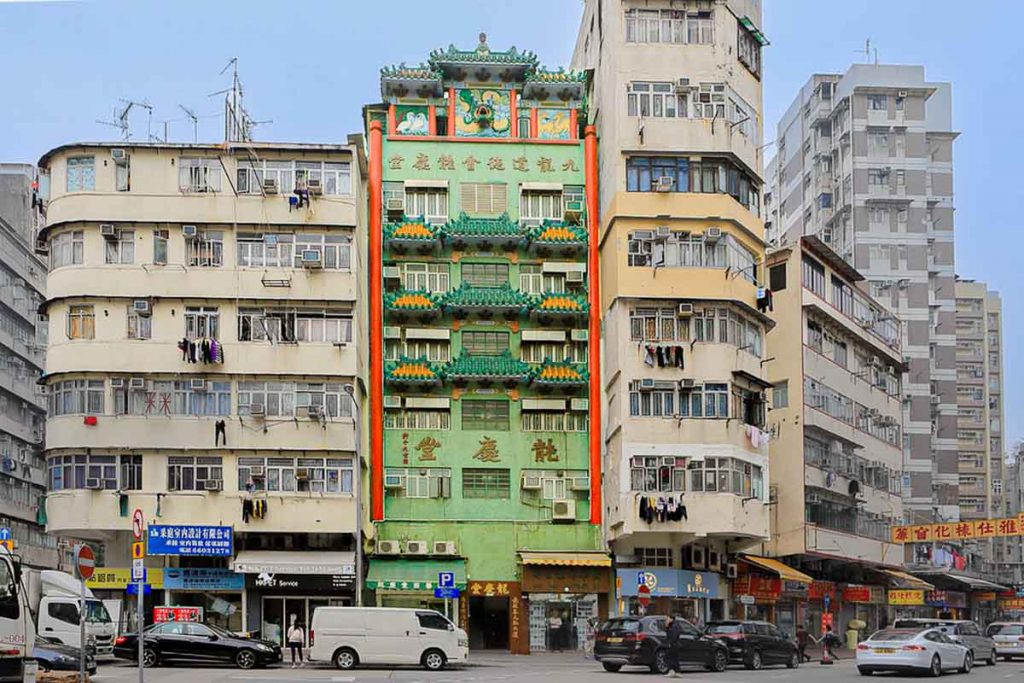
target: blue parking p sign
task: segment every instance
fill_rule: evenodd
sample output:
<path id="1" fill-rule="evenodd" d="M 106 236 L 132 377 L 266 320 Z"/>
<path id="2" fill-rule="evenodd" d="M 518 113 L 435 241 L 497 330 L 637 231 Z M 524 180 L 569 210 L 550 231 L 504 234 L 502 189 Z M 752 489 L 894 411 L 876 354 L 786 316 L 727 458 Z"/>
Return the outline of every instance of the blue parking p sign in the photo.
<path id="1" fill-rule="evenodd" d="M 438 572 L 438 586 L 441 588 L 453 588 L 455 585 L 455 579 L 454 572 Z"/>

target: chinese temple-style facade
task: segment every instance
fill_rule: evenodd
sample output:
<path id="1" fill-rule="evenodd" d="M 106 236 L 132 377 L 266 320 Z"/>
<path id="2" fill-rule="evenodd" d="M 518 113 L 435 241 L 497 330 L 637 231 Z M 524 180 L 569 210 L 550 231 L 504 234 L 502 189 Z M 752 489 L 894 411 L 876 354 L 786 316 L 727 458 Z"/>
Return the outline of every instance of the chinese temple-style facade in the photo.
<path id="1" fill-rule="evenodd" d="M 435 50 L 426 64 L 381 69 L 382 103 L 365 108 L 369 150 L 370 396 L 370 515 L 377 529 L 366 583 L 383 606 L 427 606 L 451 613 L 468 630 L 472 648 L 505 648 L 515 653 L 581 647 L 589 618 L 606 615 L 611 584 L 610 557 L 602 551 L 601 521 L 599 320 L 596 239 L 596 132 L 584 124 L 584 74 L 542 69 L 531 51 L 491 51 L 483 35 L 475 50 Z M 440 573 L 451 571 L 461 596 L 450 601 L 435 596 Z"/>

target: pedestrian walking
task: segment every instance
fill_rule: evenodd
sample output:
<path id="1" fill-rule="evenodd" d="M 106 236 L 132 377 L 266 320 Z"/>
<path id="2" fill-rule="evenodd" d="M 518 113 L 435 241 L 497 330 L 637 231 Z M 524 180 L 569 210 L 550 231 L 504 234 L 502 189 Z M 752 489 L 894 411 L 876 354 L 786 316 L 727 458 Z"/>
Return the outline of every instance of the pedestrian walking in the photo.
<path id="1" fill-rule="evenodd" d="M 833 632 L 832 627 L 828 624 L 826 631 L 821 640 L 823 651 L 823 659 L 832 659 L 838 661 L 839 659 L 835 651 L 840 646 L 841 642 L 837 635 Z"/>
<path id="2" fill-rule="evenodd" d="M 667 667 L 666 676 L 674 678 L 678 676 L 680 672 L 680 660 L 679 653 L 681 636 L 685 633 L 684 619 L 678 615 L 671 615 L 667 623 L 666 632 L 666 661 Z"/>
<path id="3" fill-rule="evenodd" d="M 287 633 L 286 640 L 291 653 L 292 668 L 300 667 L 304 666 L 303 655 L 303 649 L 305 637 L 304 630 L 299 622 L 293 622 Z"/>
<path id="4" fill-rule="evenodd" d="M 809 632 L 801 625 L 797 627 L 796 636 L 796 641 L 801 662 L 807 662 L 811 661 L 811 657 L 807 653 L 807 648 L 809 645 L 812 638 Z"/>

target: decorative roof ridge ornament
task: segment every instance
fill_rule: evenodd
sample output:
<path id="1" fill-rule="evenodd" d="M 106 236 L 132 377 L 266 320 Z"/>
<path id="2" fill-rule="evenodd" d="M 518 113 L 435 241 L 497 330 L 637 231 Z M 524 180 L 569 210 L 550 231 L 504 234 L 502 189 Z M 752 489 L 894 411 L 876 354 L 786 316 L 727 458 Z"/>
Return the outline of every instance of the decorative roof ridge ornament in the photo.
<path id="1" fill-rule="evenodd" d="M 487 36 L 485 32 L 481 32 L 479 35 L 479 43 L 476 50 L 477 53 L 483 55 L 490 55 L 490 49 L 487 43 Z M 513 46 L 512 50 L 513 54 L 515 50 Z"/>

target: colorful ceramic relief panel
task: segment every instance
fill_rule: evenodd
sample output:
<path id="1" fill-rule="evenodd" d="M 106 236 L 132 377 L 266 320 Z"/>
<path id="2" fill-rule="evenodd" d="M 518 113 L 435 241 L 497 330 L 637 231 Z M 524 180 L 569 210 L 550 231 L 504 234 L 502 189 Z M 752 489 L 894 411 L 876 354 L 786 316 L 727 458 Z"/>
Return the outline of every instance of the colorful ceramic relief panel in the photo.
<path id="1" fill-rule="evenodd" d="M 538 128 L 537 137 L 541 139 L 570 139 L 570 112 L 566 109 L 546 109 L 542 108 L 537 110 L 537 124 Z"/>
<path id="2" fill-rule="evenodd" d="M 428 111 L 427 106 L 401 105 L 396 105 L 396 132 L 398 135 L 419 136 L 425 136 L 429 134 Z"/>
<path id="3" fill-rule="evenodd" d="M 460 89 L 456 99 L 455 131 L 457 137 L 509 137 L 511 129 L 510 116 L 511 112 L 509 91 L 485 89 Z"/>

